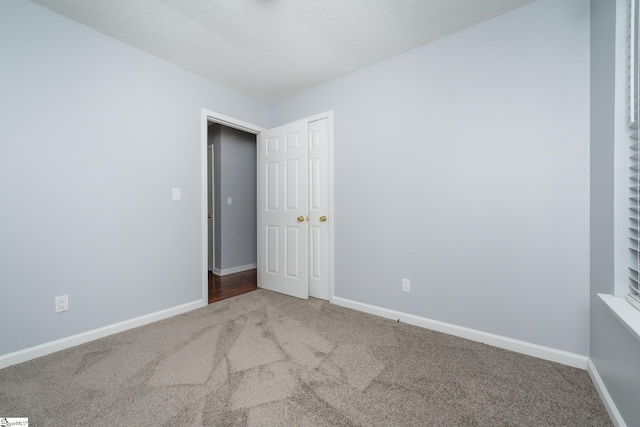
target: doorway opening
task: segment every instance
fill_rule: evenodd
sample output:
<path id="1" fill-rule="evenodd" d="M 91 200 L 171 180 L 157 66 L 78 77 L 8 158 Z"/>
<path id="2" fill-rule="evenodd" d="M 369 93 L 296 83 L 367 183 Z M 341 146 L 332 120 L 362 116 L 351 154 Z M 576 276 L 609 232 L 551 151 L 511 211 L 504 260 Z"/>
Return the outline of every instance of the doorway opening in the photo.
<path id="1" fill-rule="evenodd" d="M 256 196 L 257 200 L 257 284 L 260 288 L 302 298 L 315 297 L 333 302 L 333 230 L 333 113 L 329 111 L 302 119 L 269 130 L 252 124 L 202 108 L 201 113 L 201 161 L 202 191 L 201 195 L 202 229 L 202 298 L 208 300 L 209 251 L 208 244 L 208 188 L 215 190 L 215 185 L 208 185 L 207 175 L 208 125 L 213 123 L 252 134 L 257 157 L 255 168 L 258 175 Z M 293 286 L 279 286 L 293 277 L 296 288 L 309 288 L 304 296 L 292 291 Z M 229 203 L 225 195 L 221 193 L 221 201 Z"/>
<path id="2" fill-rule="evenodd" d="M 256 135 L 210 121 L 207 125 L 207 183 L 208 279 L 207 297 L 209 303 L 218 301 L 257 289 L 257 218 Z"/>

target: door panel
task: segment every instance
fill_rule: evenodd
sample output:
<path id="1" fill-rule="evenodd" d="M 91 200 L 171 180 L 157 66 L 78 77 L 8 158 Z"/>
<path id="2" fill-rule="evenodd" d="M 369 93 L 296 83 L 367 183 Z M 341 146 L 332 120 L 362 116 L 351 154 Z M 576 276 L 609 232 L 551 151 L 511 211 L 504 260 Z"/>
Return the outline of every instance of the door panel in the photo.
<path id="1" fill-rule="evenodd" d="M 266 199 L 267 197 L 266 205 L 266 209 L 270 211 L 278 211 L 279 202 L 278 197 L 279 199 L 278 188 L 279 165 L 276 161 L 275 163 L 268 163 L 266 166 L 267 171 L 266 178 Z"/>
<path id="2" fill-rule="evenodd" d="M 301 251 L 300 242 L 300 231 L 299 227 L 285 227 L 285 238 L 286 246 L 285 244 L 286 276 L 290 278 L 300 278 L 300 249 Z"/>
<path id="3" fill-rule="evenodd" d="M 286 194 L 285 192 L 286 206 L 286 211 L 300 211 L 300 174 L 299 170 L 300 162 L 298 158 L 293 160 L 287 160 L 285 163 L 286 166 L 285 171 Z"/>
<path id="4" fill-rule="evenodd" d="M 321 266 L 323 265 L 321 257 L 322 250 L 322 245 L 321 228 L 317 226 L 311 226 L 310 245 L 310 279 L 319 280 L 323 279 L 322 278 Z"/>
<path id="5" fill-rule="evenodd" d="M 279 272 L 279 249 L 278 226 L 266 226 L 266 261 L 265 265 L 268 273 L 277 275 Z"/>
<path id="6" fill-rule="evenodd" d="M 309 225 L 310 229 L 309 264 L 310 275 L 309 280 L 309 295 L 320 299 L 329 300 L 329 222 L 333 220 L 329 215 L 329 171 L 329 125 L 327 117 L 308 124 L 309 152 Z M 326 221 L 320 221 L 324 217 Z"/>
<path id="7" fill-rule="evenodd" d="M 258 285 L 262 288 L 305 299 L 309 297 L 308 256 L 308 223 L 306 219 L 308 212 L 308 169 L 307 165 L 308 151 L 307 122 L 303 120 L 262 132 L 259 137 L 259 171 L 258 186 L 260 194 L 259 201 L 259 224 L 258 243 L 259 247 L 258 278 Z"/>

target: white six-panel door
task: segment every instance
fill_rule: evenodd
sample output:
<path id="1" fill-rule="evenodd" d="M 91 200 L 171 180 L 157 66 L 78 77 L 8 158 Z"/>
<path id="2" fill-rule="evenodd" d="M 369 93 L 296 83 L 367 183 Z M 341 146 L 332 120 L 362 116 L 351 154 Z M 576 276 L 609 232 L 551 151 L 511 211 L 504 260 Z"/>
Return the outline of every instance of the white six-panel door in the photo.
<path id="1" fill-rule="evenodd" d="M 258 151 L 259 175 L 258 183 L 259 187 L 258 238 L 259 253 L 258 272 L 258 283 L 262 288 L 305 299 L 309 296 L 308 234 L 308 145 L 307 120 L 303 120 L 265 131 L 260 134 Z"/>

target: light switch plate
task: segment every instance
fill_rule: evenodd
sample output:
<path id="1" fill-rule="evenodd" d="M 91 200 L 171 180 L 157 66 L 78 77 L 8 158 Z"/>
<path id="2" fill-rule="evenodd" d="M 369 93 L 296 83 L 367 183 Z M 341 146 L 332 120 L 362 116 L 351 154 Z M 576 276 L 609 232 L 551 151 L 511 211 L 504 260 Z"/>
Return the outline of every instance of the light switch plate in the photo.
<path id="1" fill-rule="evenodd" d="M 172 191 L 172 198 L 174 201 L 181 200 L 181 192 L 180 188 L 173 188 Z"/>
<path id="2" fill-rule="evenodd" d="M 228 197 L 227 202 L 228 205 L 232 205 L 232 198 L 230 197 Z"/>

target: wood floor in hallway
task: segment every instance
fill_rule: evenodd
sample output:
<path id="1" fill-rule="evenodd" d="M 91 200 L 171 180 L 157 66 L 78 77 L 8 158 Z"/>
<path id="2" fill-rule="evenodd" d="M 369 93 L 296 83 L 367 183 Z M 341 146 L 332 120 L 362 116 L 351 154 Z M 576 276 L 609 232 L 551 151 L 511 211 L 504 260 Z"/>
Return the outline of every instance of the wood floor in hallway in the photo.
<path id="1" fill-rule="evenodd" d="M 208 302 L 210 303 L 222 300 L 252 291 L 258 289 L 257 284 L 257 269 L 253 269 L 242 272 L 223 276 L 217 276 L 210 272 L 208 276 Z"/>

